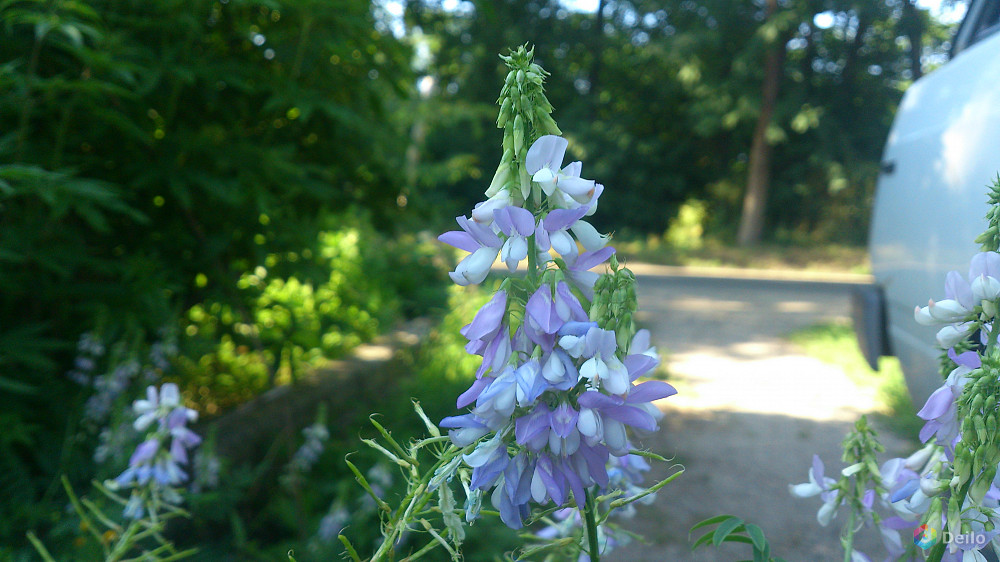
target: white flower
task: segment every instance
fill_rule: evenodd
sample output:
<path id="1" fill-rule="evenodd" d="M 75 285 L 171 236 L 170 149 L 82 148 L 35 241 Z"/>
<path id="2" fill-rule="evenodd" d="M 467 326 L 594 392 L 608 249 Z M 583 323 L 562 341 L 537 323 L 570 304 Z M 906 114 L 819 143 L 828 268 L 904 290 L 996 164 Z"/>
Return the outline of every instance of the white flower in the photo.
<path id="1" fill-rule="evenodd" d="M 793 496 L 804 498 L 819 495 L 824 502 L 817 514 L 817 520 L 823 526 L 827 526 L 835 516 L 837 507 L 843 502 L 838 501 L 839 492 L 830 487 L 837 482 L 833 479 L 824 476 L 824 466 L 818 455 L 814 455 L 812 466 L 809 471 L 809 482 L 795 485 L 789 485 L 789 491 Z"/>
<path id="2" fill-rule="evenodd" d="M 572 201 L 577 205 L 588 204 L 594 199 L 596 182 L 578 177 L 583 166 L 578 162 L 571 163 L 564 168 L 561 167 L 568 141 L 564 138 L 552 135 L 546 135 L 541 137 L 530 147 L 525 159 L 526 171 L 532 175 L 532 180 L 539 184 L 545 194 L 556 199 L 556 203 L 561 206 Z"/>

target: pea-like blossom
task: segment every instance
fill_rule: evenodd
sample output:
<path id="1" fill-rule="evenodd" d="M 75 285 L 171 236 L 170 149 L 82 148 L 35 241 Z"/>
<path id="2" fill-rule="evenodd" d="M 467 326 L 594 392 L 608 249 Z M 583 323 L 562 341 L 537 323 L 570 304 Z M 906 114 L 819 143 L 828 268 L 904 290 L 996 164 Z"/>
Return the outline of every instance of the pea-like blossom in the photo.
<path id="1" fill-rule="evenodd" d="M 455 283 L 463 286 L 481 283 L 486 277 L 501 248 L 502 242 L 497 234 L 490 227 L 461 216 L 455 219 L 462 230 L 443 233 L 437 239 L 452 246 L 471 253 L 460 261 L 455 271 L 448 273 Z"/>
<path id="2" fill-rule="evenodd" d="M 163 487 L 175 487 L 188 480 L 188 476 L 182 466 L 188 464 L 188 450 L 201 443 L 201 438 L 186 427 L 186 422 L 197 420 L 197 412 L 181 405 L 179 390 L 174 383 L 165 383 L 158 392 L 154 386 L 147 387 L 147 399 L 134 402 L 133 409 L 138 416 L 134 424 L 137 430 L 143 431 L 156 424 L 156 428 L 148 432 L 143 442 L 139 444 L 129 461 L 129 467 L 114 480 L 117 484 L 123 486 L 132 484 L 145 485 L 149 483 Z"/>
<path id="3" fill-rule="evenodd" d="M 578 162 L 572 163 L 563 168 L 562 163 L 568 143 L 566 139 L 552 135 L 545 135 L 536 140 L 529 149 L 525 159 L 526 170 L 547 196 L 555 199 L 559 204 L 566 205 L 574 201 L 577 205 L 591 202 L 594 196 L 596 181 L 581 178 L 582 163 Z"/>
<path id="4" fill-rule="evenodd" d="M 592 299 L 594 295 L 593 288 L 600 274 L 590 270 L 607 261 L 616 251 L 613 247 L 606 246 L 598 250 L 583 252 L 578 255 L 565 258 L 567 266 L 566 273 L 587 299 Z"/>
<path id="5" fill-rule="evenodd" d="M 578 429 L 588 442 L 604 442 L 613 454 L 620 456 L 628 453 L 628 442 L 626 434 L 626 425 L 642 430 L 652 431 L 657 428 L 656 418 L 641 405 L 677 394 L 671 385 L 661 381 L 648 381 L 631 388 L 626 397 L 614 395 L 610 396 L 596 391 L 588 391 L 582 394 L 578 400 L 581 410 L 578 420 Z"/>
<path id="6" fill-rule="evenodd" d="M 628 456 L 630 446 L 626 429 L 654 431 L 662 414 L 651 402 L 676 393 L 669 384 L 654 381 L 636 385 L 634 381 L 657 365 L 659 360 L 645 330 L 630 339 L 628 331 L 592 321 L 588 312 L 598 274 L 590 270 L 607 261 L 615 251 L 585 218 L 593 214 L 604 186 L 580 177 L 580 162 L 562 167 L 567 141 L 556 136 L 544 136 L 533 143 L 525 157 L 526 171 L 548 199 L 534 211 L 514 205 L 507 189 L 497 189 L 467 217 L 456 218 L 462 230 L 443 233 L 438 239 L 469 253 L 450 275 L 460 286 L 482 282 L 498 253 L 511 271 L 533 251 L 537 268 L 525 281 L 506 283 L 460 332 L 468 339 L 465 350 L 483 358 L 470 387 L 458 397 L 457 406 L 471 411 L 441 420 L 455 446 L 466 448 L 461 460 L 472 469 L 465 517 L 474 519 L 487 492 L 506 526 L 521 528 L 531 503 L 564 505 L 571 497 L 581 506 L 588 488 L 608 489 L 609 484 L 608 459 Z M 616 478 L 642 468 L 613 460 Z"/>
<path id="7" fill-rule="evenodd" d="M 937 337 L 939 344 L 945 348 L 950 348 L 969 337 L 978 326 L 977 321 L 988 325 L 997 312 L 996 304 L 1000 296 L 1000 255 L 996 252 L 982 252 L 971 258 L 968 281 L 955 271 L 949 272 L 946 278 L 945 289 L 945 299 L 938 301 L 930 300 L 927 307 L 916 307 L 914 312 L 916 322 L 925 325 L 948 324 L 939 330 Z M 975 312 L 977 307 L 981 307 L 982 313 L 977 319 Z"/>
<path id="8" fill-rule="evenodd" d="M 824 502 L 817 514 L 817 520 L 823 526 L 827 526 L 836 514 L 836 510 L 840 503 L 837 490 L 830 488 L 837 481 L 824 475 L 824 464 L 818 455 L 814 455 L 812 466 L 809 471 L 809 481 L 803 484 L 789 485 L 789 490 L 792 495 L 803 498 L 819 495 Z"/>
<path id="9" fill-rule="evenodd" d="M 925 404 L 917 414 L 921 418 L 927 421 L 920 432 L 919 436 L 922 442 L 927 442 L 931 437 L 935 437 L 935 442 L 952 448 L 960 433 L 960 424 L 957 414 L 957 402 L 961 395 L 968 379 L 967 375 L 973 370 L 981 367 L 981 361 L 978 355 L 973 352 L 967 352 L 957 355 L 951 350 L 950 355 L 957 366 L 949 375 L 944 384 L 929 396 Z"/>
<path id="10" fill-rule="evenodd" d="M 612 331 L 602 329 L 598 327 L 592 327 L 582 339 L 584 345 L 580 346 L 580 338 L 573 336 L 564 337 L 565 343 L 560 339 L 560 345 L 566 349 L 571 356 L 586 359 L 580 368 L 580 377 L 591 381 L 595 387 L 600 387 L 612 394 L 623 394 L 629 392 L 629 371 L 617 356 L 616 334 Z"/>
<path id="11" fill-rule="evenodd" d="M 500 250 L 500 257 L 505 263 L 510 271 L 515 271 L 519 262 L 528 257 L 528 237 L 535 232 L 535 222 L 532 213 L 525 209 L 513 206 L 507 206 L 494 211 L 494 220 L 500 231 L 507 237 Z"/>

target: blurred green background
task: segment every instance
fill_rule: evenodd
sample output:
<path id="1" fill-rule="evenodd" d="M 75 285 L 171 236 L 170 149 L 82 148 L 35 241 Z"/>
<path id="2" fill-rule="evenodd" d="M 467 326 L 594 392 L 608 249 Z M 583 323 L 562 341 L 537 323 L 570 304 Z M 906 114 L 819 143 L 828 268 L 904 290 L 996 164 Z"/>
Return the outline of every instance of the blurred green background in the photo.
<path id="1" fill-rule="evenodd" d="M 480 199 L 500 157 L 495 102 L 505 70 L 497 54 L 522 43 L 535 45 L 536 60 L 552 73 L 546 89 L 574 159 L 584 160 L 584 175 L 607 185 L 595 225 L 631 243 L 648 259 L 669 259 L 707 247 L 848 248 L 862 254 L 880 155 L 900 95 L 913 80 L 946 61 L 957 1 L 940 8 L 909 0 L 390 1 L 330 0 L 3 0 L 0 4 L 0 437 L 0 558 L 32 559 L 23 533 L 34 528 L 66 559 L 88 559 L 83 530 L 66 511 L 58 476 L 65 473 L 82 489 L 121 470 L 136 436 L 129 433 L 128 405 L 147 384 L 174 380 L 205 419 L 221 416 L 276 386 L 291 384 L 409 318 L 432 318 L 430 335 L 400 357 L 384 393 L 359 411 L 377 410 L 416 432 L 407 397 L 417 394 L 436 417 L 448 414 L 471 372 L 457 333 L 486 293 L 448 289 L 446 273 L 454 258 L 433 239 Z M 319 463 L 300 479 L 279 478 L 315 412 L 286 426 L 265 458 L 241 464 L 202 454 L 195 469 L 194 521 L 179 533 L 216 559 L 275 559 L 292 546 L 303 550 L 299 560 L 324 559 L 339 549 L 324 533 L 346 509 L 354 532 L 375 536 L 375 515 L 365 511 L 342 463 L 366 420 L 339 419 Z M 495 547 L 466 558 L 489 560 L 512 543 L 480 527 Z M 761 212 L 744 211 L 748 192 Z"/>

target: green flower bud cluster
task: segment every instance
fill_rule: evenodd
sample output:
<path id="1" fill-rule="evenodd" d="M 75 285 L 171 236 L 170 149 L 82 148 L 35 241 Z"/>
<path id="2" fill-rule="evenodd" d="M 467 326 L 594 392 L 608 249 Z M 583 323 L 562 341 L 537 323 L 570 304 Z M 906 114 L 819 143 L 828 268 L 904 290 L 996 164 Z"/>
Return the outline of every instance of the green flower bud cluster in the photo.
<path id="1" fill-rule="evenodd" d="M 487 197 L 492 197 L 505 190 L 509 193 L 516 204 L 529 200 L 531 193 L 531 180 L 524 164 L 528 149 L 535 140 L 546 134 L 561 135 L 560 130 L 550 115 L 553 108 L 544 93 L 544 79 L 549 73 L 533 62 L 534 49 L 529 50 L 522 46 L 508 56 L 500 56 L 509 69 L 497 103 L 500 107 L 496 125 L 503 130 L 503 154 L 497 170 L 486 193 Z M 540 201 L 540 191 L 535 195 Z"/>
<path id="2" fill-rule="evenodd" d="M 637 310 L 636 281 L 634 274 L 627 268 L 620 268 L 616 258 L 613 254 L 609 263 L 611 271 L 600 276 L 594 286 L 595 295 L 590 310 L 590 320 L 598 323 L 599 328 L 615 332 L 619 350 L 626 352 L 631 341 L 637 330 L 633 316 Z"/>
<path id="3" fill-rule="evenodd" d="M 994 348 L 982 358 L 982 366 L 968 374 L 968 380 L 957 403 L 957 415 L 961 422 L 960 432 L 962 436 L 955 453 L 953 488 L 957 491 L 968 485 L 968 495 L 977 504 L 981 503 L 985 494 L 989 490 L 1000 462 L 1000 450 L 997 439 L 998 427 L 998 400 L 1000 394 L 1000 353 Z"/>
<path id="4" fill-rule="evenodd" d="M 846 435 L 842 445 L 843 452 L 842 459 L 849 466 L 842 471 L 841 479 L 833 487 L 842 490 L 849 503 L 855 511 L 860 511 L 862 506 L 862 498 L 866 490 L 874 488 L 877 493 L 882 493 L 884 489 L 876 455 L 885 451 L 883 445 L 879 442 L 877 432 L 868 424 L 867 417 L 863 415 L 855 424 L 854 430 Z"/>
<path id="5" fill-rule="evenodd" d="M 975 242 L 982 245 L 982 251 L 1000 251 L 1000 174 L 991 184 L 988 196 L 990 208 L 986 218 L 988 223 L 987 229 L 980 236 L 976 238 Z"/>

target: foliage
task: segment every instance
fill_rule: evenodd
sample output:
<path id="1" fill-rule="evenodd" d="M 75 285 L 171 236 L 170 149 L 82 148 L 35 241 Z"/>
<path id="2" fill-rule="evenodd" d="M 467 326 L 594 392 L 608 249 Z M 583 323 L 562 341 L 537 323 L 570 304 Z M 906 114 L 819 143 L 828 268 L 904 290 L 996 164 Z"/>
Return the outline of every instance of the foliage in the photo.
<path id="1" fill-rule="evenodd" d="M 81 520 L 81 529 L 88 531 L 88 541 L 80 541 L 74 554 L 92 559 L 103 559 L 109 562 L 139 559 L 155 562 L 179 560 L 191 557 L 196 553 L 196 549 L 178 550 L 163 534 L 168 521 L 175 518 L 189 516 L 185 511 L 167 502 L 160 501 L 150 505 L 150 516 L 128 520 L 124 524 L 117 522 L 122 517 L 109 515 L 108 511 L 119 511 L 130 502 L 117 494 L 106 485 L 94 481 L 94 488 L 103 494 L 105 501 L 110 500 L 111 510 L 85 497 L 79 498 L 64 476 L 63 484 L 76 514 Z M 29 532 L 27 536 L 44 562 L 54 562 L 55 558 L 33 532 Z M 156 544 L 155 548 L 145 548 L 144 543 Z"/>
<path id="2" fill-rule="evenodd" d="M 369 340 L 400 315 L 422 315 L 443 307 L 445 295 L 439 264 L 444 254 L 435 242 L 417 240 L 413 235 L 390 239 L 374 230 L 361 211 L 329 219 L 330 230 L 322 230 L 313 244 L 301 250 L 266 255 L 262 264 L 241 275 L 235 286 L 240 299 L 234 304 L 223 300 L 206 300 L 187 310 L 184 328 L 192 354 L 179 360 L 183 378 L 198 391 L 209 413 L 244 402 L 277 383 L 295 382 L 303 373 L 322 365 L 325 360 L 341 357 L 361 342 Z M 244 306 L 248 319 L 241 314 L 240 306 Z"/>
<path id="3" fill-rule="evenodd" d="M 735 542 L 748 544 L 752 546 L 753 562 L 781 562 L 785 559 L 778 557 L 772 557 L 770 553 L 770 546 L 762 529 L 735 516 L 727 515 L 720 515 L 699 522 L 692 527 L 691 532 L 704 528 L 715 526 L 715 530 L 708 530 L 693 543 L 692 550 L 708 545 L 718 546 L 725 542 Z"/>
<path id="4" fill-rule="evenodd" d="M 23 544 L 21 525 L 36 526 L 59 487 L 55 474 L 68 471 L 75 481 L 86 480 L 90 468 L 71 421 L 85 398 L 66 378 L 80 333 L 95 329 L 122 342 L 149 341 L 163 328 L 174 329 L 191 309 L 226 308 L 240 324 L 261 321 L 260 294 L 239 285 L 269 258 L 314 248 L 331 215 L 353 208 L 369 209 L 372 223 L 391 226 L 401 218 L 398 195 L 400 139 L 386 106 L 407 90 L 407 49 L 392 34 L 377 32 L 368 2 L 262 2 L 250 1 L 14 0 L 0 4 L 0 225 L 0 392 L 14 401 L 2 414 L 6 434 L 0 440 L 0 486 L 6 501 L 0 514 L 0 543 Z M 343 349 L 376 329 L 370 320 L 359 334 L 344 334 L 342 343 L 320 350 Z M 365 313 L 383 320 L 402 307 L 398 303 Z M 279 296 L 296 301 L 303 291 Z M 312 346 L 300 355 L 311 360 Z"/>
<path id="5" fill-rule="evenodd" d="M 918 36 L 927 71 L 947 48 L 947 29 L 910 2 L 784 1 L 776 17 L 765 21 L 763 3 L 720 0 L 643 0 L 599 2 L 604 11 L 595 15 L 570 11 L 557 2 L 466 2 L 460 10 L 441 10 L 439 1 L 408 2 L 406 20 L 409 29 L 419 27 L 433 55 L 426 70 L 440 86 L 426 102 L 428 130 L 424 146 L 428 162 L 453 162 L 451 177 L 438 174 L 419 189 L 448 196 L 443 202 L 456 213 L 470 203 L 496 154 L 484 148 L 494 93 L 488 89 L 504 72 L 493 54 L 504 45 L 531 39 L 539 60 L 554 72 L 546 90 L 576 157 L 586 157 L 589 169 L 610 187 L 606 200 L 624 216 L 622 223 L 642 234 L 663 232 L 684 202 L 694 197 L 708 202 L 706 229 L 713 236 L 731 237 L 739 214 L 751 133 L 760 110 L 764 53 L 771 44 L 784 44 L 785 56 L 777 110 L 767 136 L 774 147 L 772 201 L 767 215 L 770 240 L 815 240 L 863 244 L 882 145 L 903 89 L 913 80 L 911 38 Z M 833 24 L 817 26 L 817 15 Z"/>

